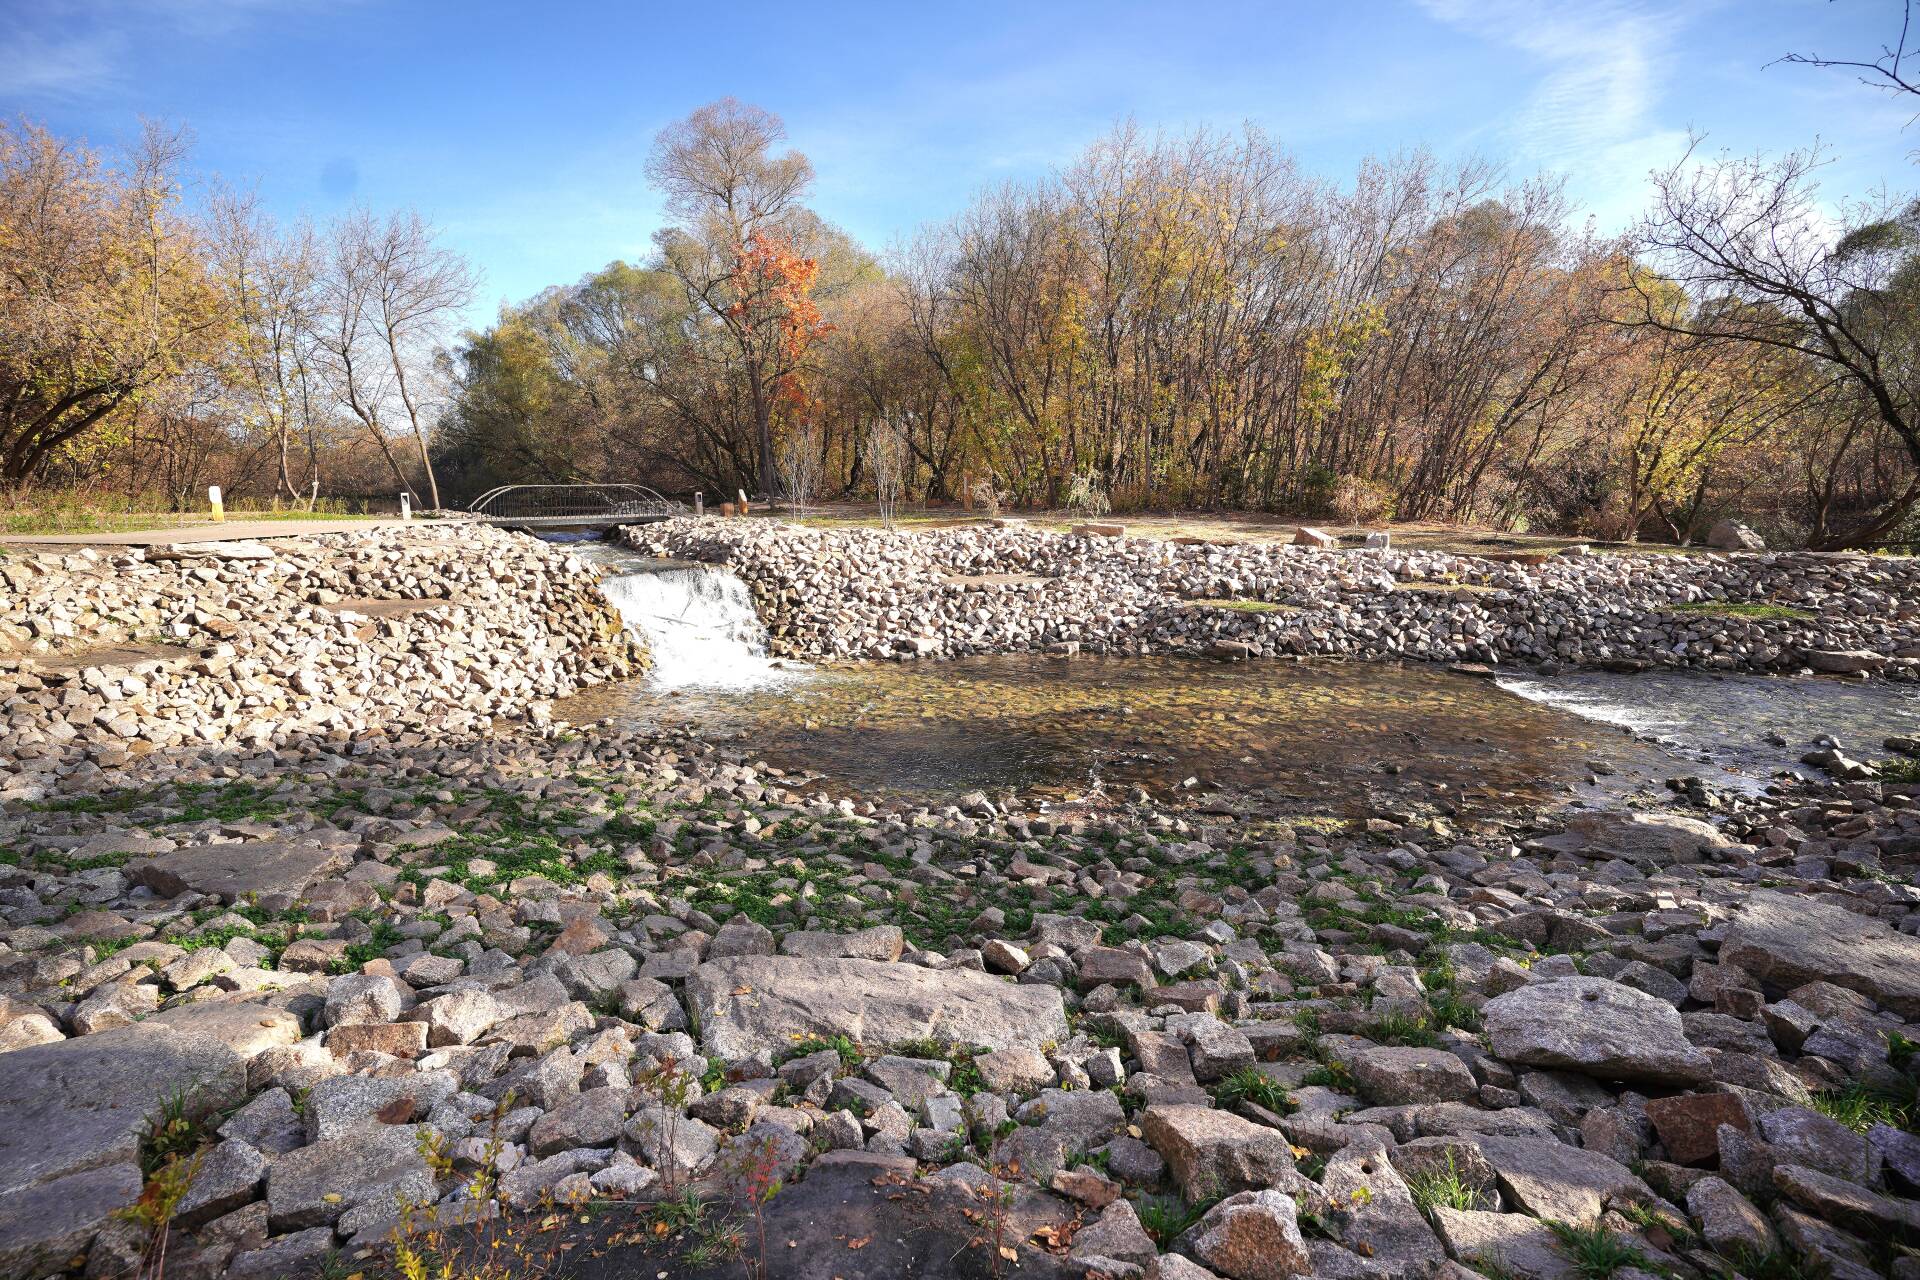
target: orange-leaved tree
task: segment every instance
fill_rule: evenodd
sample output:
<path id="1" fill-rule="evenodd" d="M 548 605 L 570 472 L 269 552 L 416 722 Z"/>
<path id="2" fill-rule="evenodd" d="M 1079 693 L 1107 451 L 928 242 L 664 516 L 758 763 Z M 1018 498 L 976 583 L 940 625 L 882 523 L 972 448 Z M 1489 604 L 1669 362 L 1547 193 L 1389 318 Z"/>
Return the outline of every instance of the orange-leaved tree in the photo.
<path id="1" fill-rule="evenodd" d="M 775 489 L 772 425 L 776 410 L 792 418 L 806 413 L 809 401 L 804 377 L 810 348 L 832 330 L 810 295 L 819 274 L 819 260 L 798 254 L 784 238 L 762 231 L 753 231 L 738 248 L 728 284 L 732 300 L 723 313 L 744 354 L 755 421 L 761 482 L 769 494 Z"/>

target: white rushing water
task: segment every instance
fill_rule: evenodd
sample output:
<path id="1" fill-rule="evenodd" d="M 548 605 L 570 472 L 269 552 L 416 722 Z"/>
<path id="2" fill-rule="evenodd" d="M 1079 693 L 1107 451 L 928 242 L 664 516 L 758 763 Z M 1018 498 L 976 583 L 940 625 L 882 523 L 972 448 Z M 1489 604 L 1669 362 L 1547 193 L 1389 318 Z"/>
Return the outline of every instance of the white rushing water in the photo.
<path id="1" fill-rule="evenodd" d="M 732 573 L 720 569 L 677 567 L 607 576 L 600 586 L 628 626 L 647 644 L 652 656 L 652 682 L 661 687 L 748 688 L 775 682 L 787 676 L 789 669 L 767 658 L 767 636 L 744 583 Z"/>

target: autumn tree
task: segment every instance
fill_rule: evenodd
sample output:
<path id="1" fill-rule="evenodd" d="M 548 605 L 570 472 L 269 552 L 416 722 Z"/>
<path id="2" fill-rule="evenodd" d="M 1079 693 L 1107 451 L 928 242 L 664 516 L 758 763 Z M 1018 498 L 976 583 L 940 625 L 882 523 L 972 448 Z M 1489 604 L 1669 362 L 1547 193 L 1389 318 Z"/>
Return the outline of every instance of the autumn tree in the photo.
<path id="1" fill-rule="evenodd" d="M 201 236 L 180 210 L 179 166 L 185 147 L 183 136 L 150 125 L 132 152 L 115 165 L 82 144 L 63 141 L 35 124 L 0 124 L 0 482 L 19 485 L 43 473 L 56 460 L 80 458 L 126 425 L 127 415 L 140 401 L 192 366 L 214 355 L 226 338 L 228 318 L 205 265 Z"/>
<path id="2" fill-rule="evenodd" d="M 680 221 L 655 235 L 663 266 L 682 284 L 693 323 L 719 326 L 743 381 L 754 433 L 755 469 L 761 489 L 771 492 L 776 484 L 772 426 L 778 400 L 797 367 L 796 339 L 812 331 L 805 310 L 815 266 L 795 253 L 795 231 L 813 175 L 809 162 L 795 150 L 776 151 L 786 137 L 784 124 L 773 114 L 728 98 L 703 107 L 658 134 L 646 169 L 651 180 L 664 192 L 668 211 Z"/>

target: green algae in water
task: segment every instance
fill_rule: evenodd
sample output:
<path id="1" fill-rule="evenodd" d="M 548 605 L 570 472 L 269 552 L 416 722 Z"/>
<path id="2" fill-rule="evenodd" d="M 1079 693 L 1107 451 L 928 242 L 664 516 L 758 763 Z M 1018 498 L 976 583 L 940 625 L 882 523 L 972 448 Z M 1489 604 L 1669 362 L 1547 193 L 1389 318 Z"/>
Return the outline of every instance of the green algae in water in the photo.
<path id="1" fill-rule="evenodd" d="M 1473 814 L 1542 804 L 1585 781 L 1588 761 L 1602 757 L 1622 770 L 1655 763 L 1651 751 L 1559 710 L 1530 704 L 1484 682 L 1421 666 L 1260 662 L 1227 665 L 1182 658 L 1013 655 L 825 669 L 787 685 L 747 691 L 658 691 L 633 682 L 590 690 L 555 704 L 555 717 L 576 723 L 602 719 L 659 727 L 692 726 L 708 737 L 735 735 L 742 749 L 783 769 L 814 772 L 841 793 L 946 800 L 974 790 L 1023 792 L 1064 800 L 1100 794 L 1122 798 L 1136 784 L 1158 797 L 1218 790 L 1257 797 L 1296 812 L 1352 815 L 1412 805 Z"/>

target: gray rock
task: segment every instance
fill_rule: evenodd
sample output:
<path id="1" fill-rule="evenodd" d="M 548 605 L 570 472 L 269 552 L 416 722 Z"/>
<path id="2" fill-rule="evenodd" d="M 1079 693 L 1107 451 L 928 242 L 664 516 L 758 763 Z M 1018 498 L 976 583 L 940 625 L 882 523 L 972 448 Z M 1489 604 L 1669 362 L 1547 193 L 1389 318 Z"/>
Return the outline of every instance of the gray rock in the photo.
<path id="1" fill-rule="evenodd" d="M 1250 1190 L 1233 1194 L 1214 1206 L 1182 1240 L 1183 1247 L 1203 1264 L 1230 1280 L 1282 1280 L 1311 1273 L 1314 1268 L 1298 1226 L 1295 1202 L 1287 1195 L 1271 1190 Z"/>
<path id="2" fill-rule="evenodd" d="M 201 1154 L 191 1182 L 174 1213 L 177 1225 L 192 1227 L 240 1208 L 255 1199 L 269 1167 L 269 1161 L 263 1153 L 246 1142 L 228 1139 Z"/>
<path id="3" fill-rule="evenodd" d="M 1434 1226 L 1450 1257 L 1466 1266 L 1496 1266 L 1522 1280 L 1572 1280 L 1579 1274 L 1561 1250 L 1556 1237 L 1547 1222 L 1524 1214 L 1454 1209 L 1437 1205 L 1432 1211 Z"/>
<path id="4" fill-rule="evenodd" d="M 1736 1189 L 1720 1177 L 1709 1175 L 1699 1179 L 1688 1189 L 1686 1203 L 1689 1214 L 1699 1223 L 1702 1236 L 1713 1249 L 1724 1256 L 1737 1257 L 1743 1250 L 1764 1255 L 1778 1247 L 1778 1240 L 1766 1216 Z"/>
<path id="5" fill-rule="evenodd" d="M 212 895 L 231 905 L 252 895 L 299 895 L 315 881 L 348 869 L 352 864 L 351 851 L 289 841 L 255 840 L 182 849 L 127 866 L 128 877 L 169 898 L 188 891 Z"/>
<path id="6" fill-rule="evenodd" d="M 1243 1190 L 1258 1190 L 1283 1184 L 1296 1175 L 1290 1144 L 1280 1132 L 1208 1107 L 1185 1105 L 1158 1105 L 1150 1107 L 1138 1120 L 1143 1138 L 1165 1159 L 1173 1177 L 1191 1201 Z"/>
<path id="7" fill-rule="evenodd" d="M 214 1110 L 235 1104 L 245 1095 L 246 1070 L 238 1055 L 217 1040 L 138 1023 L 131 1026 L 0 1054 L 0 1194 L 91 1168 L 135 1162 L 148 1121 L 171 1095 L 185 1094 L 194 1106 Z"/>
<path id="8" fill-rule="evenodd" d="M 123 1162 L 88 1168 L 0 1194 L 0 1275 L 32 1280 L 65 1272 L 74 1257 L 85 1254 L 100 1231 L 112 1223 L 115 1212 L 130 1205 L 140 1196 L 143 1181 L 138 1164 Z"/>
<path id="9" fill-rule="evenodd" d="M 1348 1058 L 1348 1066 L 1358 1089 L 1367 1100 L 1378 1105 L 1399 1105 L 1455 1101 L 1473 1096 L 1479 1088 L 1469 1068 L 1455 1055 L 1440 1049 L 1381 1046 L 1362 1050 Z"/>
<path id="10" fill-rule="evenodd" d="M 975 971 L 939 970 L 866 960 L 752 956 L 730 958 L 700 965 L 686 980 L 686 997 L 702 1030 L 703 1049 L 728 1061 L 787 1046 L 804 1037 L 846 1035 L 878 1049 L 924 1038 L 988 1048 L 1031 1047 L 1068 1038 L 1061 992 L 1049 986 L 1012 984 Z"/>
<path id="11" fill-rule="evenodd" d="M 433 1176 L 418 1146 L 420 1129 L 413 1124 L 364 1128 L 287 1153 L 273 1161 L 267 1180 L 267 1199 L 272 1227 L 276 1234 L 331 1225 L 345 1213 L 363 1204 L 391 1212 L 402 1197 L 416 1203 L 430 1202 L 437 1196 Z"/>
<path id="12" fill-rule="evenodd" d="M 1124 1200 L 1116 1200 L 1105 1207 L 1098 1218 L 1074 1234 L 1070 1255 L 1077 1259 L 1100 1257 L 1143 1265 L 1157 1256 L 1158 1249 L 1152 1237 L 1146 1233 L 1132 1204 Z"/>
<path id="13" fill-rule="evenodd" d="M 1774 988 L 1788 991 L 1810 982 L 1825 981 L 1868 996 L 1906 1019 L 1920 1018 L 1920 939 L 1900 934 L 1879 922 L 1814 898 L 1759 890 L 1743 897 L 1728 924 L 1720 953 L 1723 962 L 1734 964 Z"/>
<path id="14" fill-rule="evenodd" d="M 329 988 L 322 1014 L 323 1025 L 330 1027 L 348 1024 L 381 1024 L 394 1022 L 403 1010 L 410 993 L 395 977 L 379 974 L 350 974 L 335 978 Z"/>
<path id="15" fill-rule="evenodd" d="M 1514 1205 L 1536 1217 L 1585 1225 L 1596 1221 L 1609 1204 L 1617 1202 L 1645 1203 L 1653 1199 L 1652 1190 L 1625 1166 L 1605 1156 L 1550 1139 L 1482 1136 L 1455 1140 L 1471 1144 L 1494 1170 L 1503 1192 Z"/>
<path id="16" fill-rule="evenodd" d="M 563 1150 L 579 1148 L 611 1147 L 622 1132 L 627 1116 L 627 1090 L 614 1088 L 598 1088 L 588 1090 L 566 1100 L 558 1107 L 545 1113 L 533 1126 L 528 1139 L 529 1148 L 535 1157 L 545 1157 Z"/>
<path id="17" fill-rule="evenodd" d="M 1708 1078 L 1712 1066 L 1705 1053 L 1687 1041 L 1679 1013 L 1667 1002 L 1607 979 L 1575 977 L 1531 984 L 1488 1001 L 1481 1014 L 1496 1056 L 1526 1065 L 1566 1069 L 1602 1079 L 1668 1084 L 1694 1083 Z"/>
<path id="18" fill-rule="evenodd" d="M 897 926 L 876 926 L 849 933 L 836 933 L 804 930 L 789 932 L 782 937 L 780 949 L 783 955 L 812 959 L 861 959 L 878 962 L 893 962 L 899 959 L 904 949 L 904 936 Z"/>

